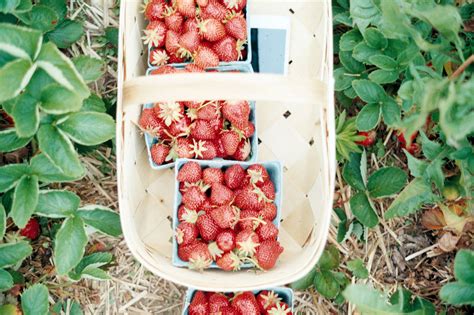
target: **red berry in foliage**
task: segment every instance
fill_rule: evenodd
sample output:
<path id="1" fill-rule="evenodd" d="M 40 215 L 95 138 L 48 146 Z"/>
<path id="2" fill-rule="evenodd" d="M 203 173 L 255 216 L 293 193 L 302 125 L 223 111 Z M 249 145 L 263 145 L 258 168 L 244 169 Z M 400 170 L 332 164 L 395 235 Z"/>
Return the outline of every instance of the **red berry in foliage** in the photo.
<path id="1" fill-rule="evenodd" d="M 419 152 L 420 148 L 418 144 L 414 143 L 415 140 L 418 135 L 419 132 L 417 131 L 411 135 L 410 138 L 410 144 L 409 146 L 407 142 L 404 133 L 401 132 L 397 134 L 397 137 L 399 141 L 401 144 L 402 148 L 406 149 L 412 155 Z"/>
<path id="2" fill-rule="evenodd" d="M 231 166 L 230 166 L 225 172 L 224 176 L 226 185 L 231 189 L 236 189 L 241 187 L 242 182 L 244 179 L 246 175 L 245 171 L 242 167 L 241 165 L 236 164 Z"/>
<path id="3" fill-rule="evenodd" d="M 356 144 L 366 147 L 370 147 L 371 146 L 375 143 L 377 134 L 376 133 L 375 131 L 370 131 L 368 132 L 359 132 L 358 135 L 364 137 L 364 139 L 360 141 L 357 141 Z"/>
<path id="4" fill-rule="evenodd" d="M 200 216 L 197 221 L 197 225 L 202 239 L 207 242 L 214 241 L 220 231 L 220 228 L 212 218 L 211 215 L 206 213 L 206 214 Z"/>
<path id="5" fill-rule="evenodd" d="M 40 233 L 40 226 L 36 218 L 31 218 L 23 229 L 20 230 L 20 235 L 28 238 L 32 240 L 34 240 L 39 237 Z"/>
<path id="6" fill-rule="evenodd" d="M 269 309 L 278 304 L 281 303 L 282 299 L 280 298 L 276 292 L 272 291 L 264 290 L 259 293 L 256 298 L 259 305 L 262 313 L 266 313 Z"/>
<path id="7" fill-rule="evenodd" d="M 167 159 L 170 152 L 170 147 L 164 144 L 157 143 L 152 146 L 151 151 L 151 155 L 153 162 L 157 164 L 157 165 L 161 165 L 165 163 Z"/>
<path id="8" fill-rule="evenodd" d="M 234 306 L 241 314 L 250 315 L 259 315 L 260 311 L 259 306 L 255 297 L 253 293 L 251 292 L 244 292 L 242 293 L 237 295 L 232 301 L 232 306 Z"/>
<path id="9" fill-rule="evenodd" d="M 194 183 L 199 181 L 202 177 L 202 170 L 200 166 L 197 162 L 188 162 L 182 166 L 178 173 L 177 180 L 180 182 L 185 182 Z"/>
<path id="10" fill-rule="evenodd" d="M 209 297 L 209 304 L 210 314 L 219 314 L 220 311 L 221 313 L 222 308 L 230 306 L 230 302 L 226 296 L 220 293 L 212 293 Z"/>
<path id="11" fill-rule="evenodd" d="M 257 247 L 255 256 L 257 261 L 259 265 L 262 269 L 267 270 L 272 269 L 275 265 L 280 255 L 283 251 L 283 248 L 278 241 L 272 240 L 268 240 L 261 242 L 259 246 Z"/>
<path id="12" fill-rule="evenodd" d="M 228 252 L 234 249 L 236 245 L 236 236 L 234 231 L 230 229 L 222 231 L 218 234 L 216 238 L 216 242 L 218 246 L 222 251 L 227 252 Z"/>
<path id="13" fill-rule="evenodd" d="M 192 300 L 188 308 L 188 311 L 189 315 L 208 315 L 209 313 L 209 305 L 208 300 L 204 292 L 200 291 L 197 291 L 194 295 Z"/>

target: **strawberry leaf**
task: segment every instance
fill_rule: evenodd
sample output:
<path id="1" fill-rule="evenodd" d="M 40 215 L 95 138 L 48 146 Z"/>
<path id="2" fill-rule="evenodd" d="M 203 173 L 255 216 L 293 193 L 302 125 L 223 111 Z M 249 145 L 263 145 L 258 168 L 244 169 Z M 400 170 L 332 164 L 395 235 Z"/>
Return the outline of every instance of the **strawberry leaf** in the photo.
<path id="1" fill-rule="evenodd" d="M 25 146 L 30 142 L 32 138 L 31 137 L 25 138 L 19 138 L 14 128 L 11 128 L 0 131 L 0 152 L 10 152 L 16 150 Z"/>
<path id="2" fill-rule="evenodd" d="M 367 279 L 369 274 L 368 275 L 368 271 L 364 265 L 363 261 L 360 259 L 357 259 L 349 261 L 348 260 L 347 265 L 348 269 L 352 272 L 355 277 L 362 279 Z"/>
<path id="3" fill-rule="evenodd" d="M 16 132 L 18 136 L 22 138 L 26 138 L 34 136 L 39 126 L 39 122 L 40 118 L 39 116 L 38 101 L 25 92 L 15 99 L 13 107 L 9 113 L 12 117 L 15 123 Z"/>
<path id="4" fill-rule="evenodd" d="M 58 84 L 51 84 L 42 91 L 41 97 L 41 101 L 40 105 L 41 109 L 47 113 L 57 115 L 63 114 L 75 111 L 77 111 L 81 108 L 83 100 L 79 95 L 65 87 Z"/>
<path id="5" fill-rule="evenodd" d="M 80 208 L 77 213 L 84 221 L 84 223 L 92 227 L 105 234 L 116 237 L 121 235 L 122 233 L 119 215 L 115 212 L 108 208 L 95 205 L 97 206 L 91 206 Z"/>
<path id="6" fill-rule="evenodd" d="M 2 292 L 10 289 L 13 285 L 13 279 L 9 272 L 6 271 L 2 269 L 0 269 L 0 292 Z"/>
<path id="7" fill-rule="evenodd" d="M 0 70 L 0 86 L 2 87 L 0 90 L 0 102 L 3 102 L 13 98 L 19 95 L 21 91 L 25 88 L 29 81 L 33 73 L 34 69 L 31 61 L 24 59 L 18 59 L 5 64 Z"/>
<path id="8" fill-rule="evenodd" d="M 32 253 L 32 248 L 27 241 L 21 241 L 14 243 L 8 243 L 0 244 L 0 268 L 10 267 L 19 263 L 22 261 Z"/>
<path id="9" fill-rule="evenodd" d="M 67 13 L 67 8 L 66 1 L 62 0 L 41 0 L 40 2 L 41 4 L 50 8 L 55 12 L 58 17 L 59 21 L 65 20 L 64 19 Z"/>
<path id="10" fill-rule="evenodd" d="M 49 312 L 48 290 L 47 287 L 41 284 L 35 284 L 23 292 L 21 296 L 21 304 L 24 315 L 47 315 Z"/>
<path id="11" fill-rule="evenodd" d="M 87 99 L 85 99 L 81 108 L 81 111 L 86 112 L 95 112 L 104 113 L 107 111 L 106 106 L 103 100 L 99 96 L 95 94 L 91 94 Z"/>
<path id="12" fill-rule="evenodd" d="M 57 166 L 43 154 L 37 154 L 30 160 L 31 172 L 38 176 L 39 181 L 43 183 L 60 182 L 68 182 L 80 179 L 84 175 L 83 173 L 77 176 L 68 176 L 63 173 Z"/>
<path id="13" fill-rule="evenodd" d="M 54 29 L 57 22 L 59 18 L 55 11 L 51 8 L 47 6 L 43 5 L 36 5 L 32 7 L 31 11 L 19 14 L 16 15 L 21 21 L 29 26 L 34 29 L 40 30 L 44 33 Z"/>
<path id="14" fill-rule="evenodd" d="M 372 81 L 379 84 L 385 84 L 392 83 L 398 80 L 399 76 L 399 75 L 398 71 L 390 71 L 378 69 L 376 70 L 371 72 L 368 77 Z"/>
<path id="15" fill-rule="evenodd" d="M 340 51 L 352 51 L 356 45 L 363 41 L 363 38 L 358 29 L 352 29 L 341 36 L 339 43 Z"/>
<path id="16" fill-rule="evenodd" d="M 359 192 L 351 198 L 350 203 L 351 209 L 355 217 L 365 226 L 372 228 L 378 224 L 379 220 L 374 208 L 371 202 L 367 196 L 364 192 Z"/>
<path id="17" fill-rule="evenodd" d="M 458 252 L 455 258 L 454 267 L 454 273 L 457 281 L 446 285 L 441 289 L 440 294 L 441 299 L 450 304 L 457 305 L 474 305 L 474 251 L 462 249 Z"/>
<path id="18" fill-rule="evenodd" d="M 405 185 L 407 180 L 407 176 L 403 170 L 399 168 L 395 167 L 386 167 L 378 170 L 369 177 L 367 185 L 367 188 L 371 197 L 376 198 L 384 197 L 393 195 L 399 192 Z"/>
<path id="19" fill-rule="evenodd" d="M 20 180 L 17 185 L 14 192 L 13 199 L 12 208 L 9 215 L 13 220 L 16 225 L 20 228 L 23 228 L 28 222 L 36 207 L 38 202 L 39 186 L 38 180 L 37 176 L 33 175 L 32 176 L 24 175 Z"/>
<path id="20" fill-rule="evenodd" d="M 32 60 L 36 58 L 40 49 L 42 40 L 42 34 L 38 31 L 6 23 L 0 23 L 0 50 L 19 58 L 23 58 Z"/>
<path id="21" fill-rule="evenodd" d="M 6 212 L 4 207 L 3 204 L 0 203 L 0 239 L 4 239 L 3 238 L 5 234 L 6 228 Z"/>
<path id="22" fill-rule="evenodd" d="M 35 210 L 35 213 L 41 216 L 52 218 L 63 218 L 70 217 L 75 214 L 79 206 L 80 202 L 80 198 L 74 193 L 64 190 L 48 190 L 40 192 L 37 206 Z"/>
<path id="23" fill-rule="evenodd" d="M 24 175 L 28 173 L 28 166 L 24 164 L 11 164 L 4 166 L 0 167 L 0 192 L 5 192 L 16 186 L 18 182 Z"/>
<path id="24" fill-rule="evenodd" d="M 387 48 L 388 44 L 388 40 L 385 37 L 377 28 L 371 27 L 365 30 L 362 34 L 366 43 L 371 47 L 377 49 L 383 50 L 383 49 Z M 376 8 L 375 6 L 372 8 Z"/>
<path id="25" fill-rule="evenodd" d="M 92 146 L 93 145 L 97 145 L 109 140 L 115 136 L 115 122 L 111 116 L 103 113 L 89 112 L 80 112 L 71 114 L 62 122 L 57 127 L 69 136 L 71 140 L 82 145 Z"/>
<path id="26" fill-rule="evenodd" d="M 364 80 L 359 80 L 353 81 L 352 85 L 355 90 L 357 94 L 364 102 L 369 103 L 378 103 L 384 101 L 387 96 L 384 90 L 380 85 L 375 83 L 368 80 L 362 79 Z"/>
<path id="27" fill-rule="evenodd" d="M 360 191 L 364 191 L 366 186 L 366 182 L 364 181 L 364 177 L 362 176 L 363 170 L 367 167 L 363 163 L 362 159 L 362 155 L 358 153 L 351 153 L 349 161 L 345 165 L 343 171 L 343 177 L 346 182 L 353 188 Z"/>
<path id="28" fill-rule="evenodd" d="M 358 130 L 363 131 L 368 131 L 373 129 L 379 124 L 381 116 L 382 111 L 382 107 L 377 103 L 372 103 L 364 106 L 357 116 L 356 122 Z"/>
<path id="29" fill-rule="evenodd" d="M 365 30 L 371 23 L 376 25 L 380 22 L 381 14 L 379 7 L 375 3 L 375 1 L 371 0 L 352 0 L 350 3 L 350 14 L 353 20 L 355 25 L 357 25 L 363 35 Z"/>
<path id="30" fill-rule="evenodd" d="M 76 21 L 68 20 L 70 19 L 65 19 L 64 21 L 60 22 L 56 28 L 45 35 L 45 37 L 55 44 L 58 48 L 64 49 L 68 48 L 74 43 L 78 41 L 84 34 L 84 30 L 82 24 Z"/>
<path id="31" fill-rule="evenodd" d="M 91 82 L 95 81 L 100 78 L 103 74 L 105 70 L 105 66 L 104 62 L 100 59 L 87 56 L 79 56 L 72 60 L 76 68 L 86 82 Z"/>
<path id="32" fill-rule="evenodd" d="M 21 0 L 2 0 L 4 1 L 0 2 L 0 12 L 6 14 L 14 12 L 17 6 L 19 5 L 20 1 Z"/>
<path id="33" fill-rule="evenodd" d="M 63 275 L 67 273 L 79 263 L 83 256 L 87 242 L 87 235 L 84 228 L 83 220 L 79 217 L 72 217 L 65 220 L 56 235 L 54 250 L 54 261 L 58 274 Z"/>
<path id="34" fill-rule="evenodd" d="M 309 273 L 302 278 L 297 281 L 292 283 L 291 286 L 292 289 L 297 290 L 304 290 L 308 289 L 311 285 L 313 285 L 314 278 L 317 272 L 317 268 L 313 268 Z"/>
<path id="35" fill-rule="evenodd" d="M 333 271 L 327 271 L 323 270 L 317 272 L 314 278 L 314 286 L 319 293 L 325 297 L 331 299 L 336 297 L 340 291 L 340 285 L 334 275 Z"/>

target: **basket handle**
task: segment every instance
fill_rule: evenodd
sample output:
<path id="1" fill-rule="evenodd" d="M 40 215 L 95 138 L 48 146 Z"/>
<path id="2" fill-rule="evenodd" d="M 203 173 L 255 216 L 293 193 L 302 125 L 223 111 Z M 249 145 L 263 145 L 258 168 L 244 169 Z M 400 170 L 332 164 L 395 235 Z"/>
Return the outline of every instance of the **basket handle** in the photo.
<path id="1" fill-rule="evenodd" d="M 327 91 L 325 82 L 312 79 L 303 79 L 289 76 L 265 74 L 245 73 L 182 73 L 178 74 L 143 76 L 124 81 L 123 107 L 163 101 L 184 101 L 217 99 L 232 100 L 241 99 L 259 101 L 263 100 L 290 103 L 301 103 L 312 104 L 325 101 Z"/>

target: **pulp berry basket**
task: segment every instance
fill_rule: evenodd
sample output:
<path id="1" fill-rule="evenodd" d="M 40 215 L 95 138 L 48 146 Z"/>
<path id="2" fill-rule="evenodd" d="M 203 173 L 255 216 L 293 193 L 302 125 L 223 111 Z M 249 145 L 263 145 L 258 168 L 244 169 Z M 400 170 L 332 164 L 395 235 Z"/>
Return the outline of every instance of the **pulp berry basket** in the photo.
<path id="1" fill-rule="evenodd" d="M 291 309 L 292 314 L 294 310 L 294 293 L 292 289 L 285 287 L 274 287 L 272 288 L 267 288 L 264 290 L 273 291 L 281 298 L 283 302 L 289 305 Z M 183 310 L 182 315 L 188 315 L 188 308 L 191 303 L 192 299 L 194 295 L 198 290 L 191 288 L 189 288 L 186 293 Z M 257 294 L 262 290 L 253 290 L 252 293 Z M 235 293 L 233 292 L 220 292 L 223 293 Z"/>
<path id="2" fill-rule="evenodd" d="M 141 0 L 122 0 L 119 42 L 119 70 L 117 120 L 117 138 L 118 190 L 122 226 L 126 242 L 135 258 L 156 275 L 179 284 L 207 291 L 246 291 L 278 286 L 298 280 L 312 269 L 321 255 L 327 239 L 332 209 L 336 165 L 332 63 L 332 39 L 331 0 L 299 1 L 279 1 L 257 0 L 249 1 L 249 15 L 285 16 L 291 21 L 288 76 L 277 75 L 242 73 L 194 73 L 146 76 L 147 58 L 140 36 L 145 24 L 140 10 Z M 145 142 L 136 126 L 143 104 L 162 101 L 181 100 L 205 100 L 209 99 L 247 99 L 256 100 L 260 161 L 278 160 L 282 162 L 284 191 L 279 238 L 284 250 L 276 267 L 266 272 L 226 272 L 216 269 L 206 270 L 202 273 L 174 266 L 172 260 L 172 223 L 174 200 L 174 172 L 170 169 L 151 172 Z"/>
<path id="3" fill-rule="evenodd" d="M 179 159 L 176 161 L 175 176 L 177 178 L 179 171 L 184 164 L 191 161 L 197 162 L 203 169 L 208 167 L 225 169 L 233 165 L 238 164 L 242 166 L 245 169 L 254 164 L 262 164 L 268 172 L 271 180 L 275 186 L 275 198 L 274 202 L 277 208 L 277 215 L 273 222 L 273 224 L 279 228 L 281 218 L 283 182 L 282 181 L 282 164 L 278 161 L 267 161 L 259 163 L 249 162 L 221 161 L 207 161 L 199 160 Z M 175 183 L 175 197 L 173 215 L 173 231 L 175 231 L 179 223 L 178 220 L 178 209 L 182 200 L 182 196 L 179 190 L 179 183 L 176 179 Z M 176 241 L 176 237 L 173 237 L 173 253 L 172 260 L 174 265 L 178 267 L 187 267 L 189 263 L 182 260 L 178 257 L 178 245 Z M 241 268 L 252 268 L 254 264 L 242 264 Z M 219 268 L 214 262 L 210 268 Z"/>
<path id="4" fill-rule="evenodd" d="M 258 153 L 258 141 L 257 137 L 258 129 L 256 118 L 255 102 L 250 100 L 250 106 L 251 110 L 250 115 L 250 121 L 255 125 L 255 131 L 254 135 L 250 137 L 251 151 L 248 161 L 256 161 Z M 155 170 L 160 170 L 168 168 L 174 167 L 175 163 L 169 163 L 161 165 L 157 165 L 153 160 L 151 154 L 151 149 L 154 144 L 158 142 L 158 139 L 147 133 L 146 132 L 144 136 L 148 154 L 148 158 L 151 168 Z M 240 65 L 230 65 L 220 66 L 217 68 L 211 68 L 207 70 L 216 70 L 220 72 L 227 72 L 236 71 L 244 73 L 252 73 L 253 71 L 252 66 L 245 64 Z M 142 106 L 145 108 L 151 108 L 154 106 L 153 103 L 149 103 Z M 150 75 L 153 70 L 158 68 L 149 68 L 146 73 L 146 75 Z M 176 67 L 177 68 L 184 68 L 184 66 Z"/>

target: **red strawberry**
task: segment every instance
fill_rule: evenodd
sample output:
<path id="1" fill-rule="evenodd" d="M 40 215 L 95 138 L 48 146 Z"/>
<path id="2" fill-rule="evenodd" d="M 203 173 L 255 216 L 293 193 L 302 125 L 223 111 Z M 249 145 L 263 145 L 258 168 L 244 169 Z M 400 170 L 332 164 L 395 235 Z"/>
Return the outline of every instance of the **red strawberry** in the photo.
<path id="1" fill-rule="evenodd" d="M 219 21 L 223 21 L 225 19 L 227 10 L 226 10 L 225 6 L 224 6 L 216 0 L 208 0 L 208 5 L 203 8 L 201 8 L 201 17 L 204 19 L 213 18 Z"/>
<path id="2" fill-rule="evenodd" d="M 217 133 L 219 133 L 223 128 L 224 121 L 222 117 L 220 117 L 209 121 L 211 125 L 212 128 L 216 130 Z"/>
<path id="3" fill-rule="evenodd" d="M 198 6 L 203 7 L 207 6 L 209 1 L 210 0 L 196 0 L 196 4 L 197 2 Z"/>
<path id="4" fill-rule="evenodd" d="M 192 243 L 187 245 L 178 245 L 178 257 L 182 260 L 186 262 L 189 261 L 190 256 L 197 244 L 201 242 L 198 241 L 196 241 Z"/>
<path id="5" fill-rule="evenodd" d="M 258 228 L 256 230 L 257 235 L 258 235 L 260 240 L 262 241 L 269 240 L 276 240 L 277 237 L 279 232 L 278 228 L 274 225 L 271 221 L 265 220 L 265 224 L 260 224 Z"/>
<path id="6" fill-rule="evenodd" d="M 259 246 L 260 245 L 260 241 L 258 235 L 251 229 L 247 229 L 238 233 L 236 237 L 236 247 L 242 255 L 249 256 L 256 254 L 256 250 Z"/>
<path id="7" fill-rule="evenodd" d="M 36 218 L 30 218 L 25 227 L 20 230 L 20 234 L 21 236 L 29 238 L 30 240 L 34 240 L 39 237 L 40 233 L 40 226 Z"/>
<path id="8" fill-rule="evenodd" d="M 211 202 L 215 205 L 220 205 L 218 206 L 227 205 L 232 201 L 234 197 L 234 193 L 231 189 L 224 185 L 219 183 L 215 183 L 212 185 L 211 192 Z"/>
<path id="9" fill-rule="evenodd" d="M 225 307 L 221 309 L 221 315 L 241 315 L 241 313 L 236 309 L 232 306 L 228 306 L 230 307 Z"/>
<path id="10" fill-rule="evenodd" d="M 168 64 L 169 60 L 170 59 L 166 50 L 162 49 L 155 49 L 151 51 L 150 52 L 150 57 L 149 55 L 150 61 L 149 59 L 151 65 L 158 66 L 162 66 Z"/>
<path id="11" fill-rule="evenodd" d="M 236 190 L 234 189 L 240 188 L 244 179 L 246 175 L 245 170 L 240 165 L 236 164 L 231 166 L 225 171 L 224 176 L 226 185 L 231 189 Z"/>
<path id="12" fill-rule="evenodd" d="M 220 21 L 213 18 L 212 18 L 201 21 L 198 25 L 200 35 L 206 40 L 212 42 L 218 41 L 224 38 L 226 34 L 226 30 L 224 26 Z"/>
<path id="13" fill-rule="evenodd" d="M 167 15 L 166 13 L 164 20 L 166 25 L 168 29 L 174 31 L 178 33 L 182 32 L 183 25 L 184 19 L 182 15 L 179 12 L 175 12 L 171 10 Z"/>
<path id="14" fill-rule="evenodd" d="M 195 158 L 202 159 L 206 159 L 206 158 L 211 156 L 216 153 L 215 148 L 210 147 L 207 141 L 192 139 L 191 150 Z M 214 152 L 213 151 L 214 148 Z"/>
<path id="15" fill-rule="evenodd" d="M 204 183 L 211 185 L 215 183 L 220 183 L 220 184 L 224 183 L 224 174 L 220 168 L 207 168 L 203 170 L 203 175 L 202 175 Z"/>
<path id="16" fill-rule="evenodd" d="M 232 301 L 232 306 L 233 306 L 241 313 L 239 314 L 252 315 L 259 315 L 260 311 L 259 306 L 255 297 L 253 293 L 251 292 L 244 292 L 242 293 L 237 295 Z"/>
<path id="17" fill-rule="evenodd" d="M 224 117 L 228 120 L 236 127 L 241 130 L 247 128 L 250 112 L 250 106 L 248 101 L 225 101 L 222 106 L 222 112 Z"/>
<path id="18" fill-rule="evenodd" d="M 241 190 L 236 196 L 235 201 L 235 205 L 242 210 L 251 210 L 260 211 L 265 205 L 264 201 L 258 191 L 252 185 L 248 185 Z"/>
<path id="19" fill-rule="evenodd" d="M 177 8 L 178 12 L 182 14 L 184 16 L 190 18 L 194 18 L 196 15 L 196 5 L 195 0 L 176 0 Z"/>
<path id="20" fill-rule="evenodd" d="M 168 61 L 170 64 L 173 63 L 182 63 L 186 60 L 183 58 L 179 57 L 174 53 L 170 53 L 169 57 L 170 57 Z"/>
<path id="21" fill-rule="evenodd" d="M 199 233 L 197 228 L 195 224 L 190 223 L 186 222 L 182 222 L 184 223 L 180 223 L 176 229 L 176 239 L 178 244 L 181 245 L 186 245 L 191 243 L 195 241 L 198 236 Z"/>
<path id="22" fill-rule="evenodd" d="M 200 119 L 197 119 L 193 124 L 191 128 L 191 136 L 199 140 L 212 140 L 216 138 L 217 136 L 216 131 L 213 129 L 208 121 Z"/>
<path id="23" fill-rule="evenodd" d="M 221 229 L 235 228 L 233 227 L 236 225 L 239 219 L 239 213 L 238 208 L 229 205 L 225 205 L 214 209 L 211 211 L 211 215 L 214 221 Z M 219 185 L 221 184 L 216 184 Z"/>
<path id="24" fill-rule="evenodd" d="M 145 108 L 147 109 L 143 109 L 139 122 L 139 126 L 144 130 L 153 134 L 155 134 L 157 130 L 158 130 L 164 127 L 163 126 L 159 118 L 155 115 L 154 111 L 150 108 Z"/>
<path id="25" fill-rule="evenodd" d="M 224 253 L 218 246 L 216 242 L 212 242 L 208 244 L 208 248 L 211 255 L 213 261 L 217 260 L 217 258 L 221 257 Z"/>
<path id="26" fill-rule="evenodd" d="M 150 0 L 146 5 L 144 14 L 146 19 L 150 21 L 154 21 L 159 20 L 163 18 L 163 13 L 165 13 L 165 10 L 166 4 L 165 0 Z"/>
<path id="27" fill-rule="evenodd" d="M 168 65 L 166 65 L 152 71 L 151 72 L 152 76 L 153 75 L 171 74 L 176 73 L 177 70 L 174 68 Z"/>
<path id="28" fill-rule="evenodd" d="M 212 219 L 211 215 L 206 213 L 206 214 L 199 216 L 197 223 L 196 223 L 200 233 L 201 237 L 204 241 L 210 242 L 215 240 L 220 230 L 218 226 L 214 220 Z"/>
<path id="29" fill-rule="evenodd" d="M 210 201 L 209 199 L 206 199 L 202 205 L 201 206 L 201 210 L 209 214 L 214 208 L 214 207 Z"/>
<path id="30" fill-rule="evenodd" d="M 282 300 L 278 295 L 278 294 L 273 291 L 264 290 L 259 293 L 256 298 L 259 305 L 262 313 L 266 313 L 266 311 L 280 303 Z"/>
<path id="31" fill-rule="evenodd" d="M 357 141 L 356 144 L 366 147 L 370 147 L 371 146 L 375 143 L 377 134 L 375 131 L 371 131 L 367 132 L 359 132 L 358 135 L 364 137 L 364 139 L 360 141 Z"/>
<path id="32" fill-rule="evenodd" d="M 223 231 L 218 234 L 216 238 L 216 242 L 218 246 L 222 251 L 227 252 L 228 252 L 234 249 L 236 245 L 236 236 L 234 231 L 229 229 Z"/>
<path id="33" fill-rule="evenodd" d="M 208 301 L 209 299 L 209 306 L 210 314 L 220 314 L 222 308 L 230 306 L 230 303 L 228 299 L 225 295 L 218 293 L 214 293 L 209 296 Z"/>
<path id="34" fill-rule="evenodd" d="M 228 252 L 224 254 L 221 257 L 216 260 L 216 264 L 222 269 L 225 271 L 236 271 L 240 269 L 241 261 L 240 257 L 236 254 L 233 252 Z"/>
<path id="35" fill-rule="evenodd" d="M 183 204 L 189 209 L 194 210 L 198 210 L 201 205 L 205 201 L 206 197 L 205 195 L 200 188 L 196 186 L 191 186 L 193 187 L 189 187 L 182 197 Z"/>
<path id="36" fill-rule="evenodd" d="M 271 202 L 267 203 L 265 203 L 264 207 L 261 209 L 259 214 L 266 220 L 272 221 L 276 218 L 277 214 L 277 208 L 275 204 Z"/>
<path id="37" fill-rule="evenodd" d="M 200 166 L 197 162 L 187 162 L 187 163 L 183 165 L 179 171 L 177 176 L 177 180 L 180 182 L 184 182 L 195 183 L 202 179 L 202 170 Z"/>
<path id="38" fill-rule="evenodd" d="M 264 166 L 260 164 L 256 164 L 249 166 L 247 169 L 247 173 L 250 178 L 251 183 L 256 185 L 256 186 L 260 187 L 266 182 L 270 179 L 268 172 Z"/>
<path id="39" fill-rule="evenodd" d="M 240 212 L 240 219 L 238 225 L 241 230 L 254 229 L 258 227 L 260 223 L 259 214 L 257 211 L 251 210 L 244 210 Z"/>
<path id="40" fill-rule="evenodd" d="M 274 200 L 276 196 L 275 189 L 273 182 L 270 180 L 266 180 L 260 187 L 260 189 L 268 200 L 266 201 L 272 201 Z"/>
<path id="41" fill-rule="evenodd" d="M 164 144 L 156 143 L 158 144 L 153 145 L 151 149 L 151 155 L 153 162 L 157 164 L 157 165 L 161 165 L 163 164 L 167 161 L 172 160 L 169 158 L 170 148 L 170 147 Z"/>
<path id="42" fill-rule="evenodd" d="M 197 291 L 194 295 L 192 300 L 188 308 L 188 312 L 186 312 L 190 315 L 208 315 L 209 313 L 209 305 L 208 300 L 204 292 L 200 291 Z"/>
<path id="43" fill-rule="evenodd" d="M 249 120 L 247 127 L 242 130 L 241 130 L 244 136 L 244 137 L 249 138 L 254 135 L 255 131 L 255 125 L 250 121 Z"/>
<path id="44" fill-rule="evenodd" d="M 144 44 L 159 48 L 163 46 L 164 46 L 165 42 L 166 31 L 167 29 L 165 23 L 161 21 L 153 21 L 149 23 L 144 31 L 144 36 L 141 38 L 144 40 Z"/>
<path id="45" fill-rule="evenodd" d="M 187 117 L 182 117 L 182 118 L 176 121 L 172 122 L 170 126 L 169 127 L 169 133 L 175 137 L 180 136 L 186 136 L 189 134 L 190 130 L 191 121 L 192 120 Z"/>
<path id="46" fill-rule="evenodd" d="M 178 138 L 176 142 L 175 147 L 176 153 L 179 158 L 191 158 L 195 155 L 191 152 L 191 147 L 192 143 L 190 139 L 186 138 Z"/>
<path id="47" fill-rule="evenodd" d="M 225 153 L 230 156 L 234 155 L 235 154 L 240 143 L 240 138 L 237 132 L 233 131 L 225 131 L 221 134 L 220 138 L 224 147 Z"/>
<path id="48" fill-rule="evenodd" d="M 213 43 L 209 41 L 205 40 L 202 40 L 201 42 L 201 46 L 206 47 L 212 50 L 213 50 Z"/>
<path id="49" fill-rule="evenodd" d="M 397 137 L 403 148 L 406 148 L 407 144 L 407 142 L 405 136 L 403 132 L 399 132 L 397 135 Z M 418 133 L 420 132 L 416 131 L 410 136 L 410 143 L 413 143 L 418 135 Z"/>
<path id="50" fill-rule="evenodd" d="M 221 139 L 217 139 L 214 143 L 214 144 L 216 148 L 217 157 L 221 158 L 225 158 L 227 156 L 225 152 L 224 146 Z"/>
<path id="51" fill-rule="evenodd" d="M 288 304 L 284 303 L 285 302 L 281 302 L 276 304 L 268 310 L 268 315 L 292 315 L 291 309 Z"/>
<path id="52" fill-rule="evenodd" d="M 176 54 L 180 47 L 179 41 L 180 39 L 180 34 L 177 32 L 172 30 L 168 30 L 166 33 L 165 47 L 169 54 Z"/>
<path id="53" fill-rule="evenodd" d="M 180 36 L 179 41 L 180 48 L 177 53 L 178 53 L 178 56 L 190 58 L 197 50 L 199 46 L 200 42 L 200 40 L 199 35 L 197 31 L 190 31 L 185 33 Z"/>
<path id="54" fill-rule="evenodd" d="M 238 12 L 238 11 L 242 11 L 246 6 L 247 2 L 247 0 L 222 0 L 222 3 L 229 9 Z"/>
<path id="55" fill-rule="evenodd" d="M 262 242 L 261 242 L 256 251 L 255 257 L 258 263 L 259 267 L 265 270 L 272 269 L 275 265 L 280 255 L 284 250 L 278 241 L 272 240 L 267 240 Z"/>
<path id="56" fill-rule="evenodd" d="M 215 101 L 211 101 L 213 102 L 207 102 L 205 103 L 198 109 L 197 114 L 198 119 L 207 120 L 209 121 L 217 119 L 220 117 L 220 111 L 219 102 Z"/>
<path id="57" fill-rule="evenodd" d="M 198 28 L 198 23 L 196 19 L 187 19 L 184 23 L 183 28 L 183 33 L 192 32 L 190 31 L 198 33 L 199 29 Z"/>
<path id="58" fill-rule="evenodd" d="M 195 210 L 191 210 L 187 209 L 184 205 L 181 205 L 178 209 L 178 218 L 179 222 L 185 222 L 194 224 L 197 220 L 199 215 L 197 211 Z"/>
<path id="59" fill-rule="evenodd" d="M 414 155 L 419 153 L 421 149 L 420 146 L 416 143 L 412 143 L 411 145 L 406 148 L 406 149 L 410 154 Z"/>
<path id="60" fill-rule="evenodd" d="M 189 268 L 195 270 L 202 271 L 205 269 L 209 268 L 209 267 L 212 263 L 212 257 L 209 251 L 207 244 L 206 244 L 202 242 L 198 242 L 194 244 L 193 251 L 189 256 Z M 199 218 L 198 221 L 199 223 Z"/>
<path id="61" fill-rule="evenodd" d="M 159 102 L 161 103 L 156 103 L 153 109 L 155 113 L 162 121 L 165 125 L 169 127 L 172 123 L 178 121 L 184 117 L 184 105 L 179 102 Z"/>
<path id="62" fill-rule="evenodd" d="M 218 41 L 213 45 L 213 49 L 218 56 L 221 62 L 222 61 L 226 62 L 237 61 L 239 58 L 239 52 L 237 48 L 237 44 L 236 40 L 232 37 L 231 36 L 227 36 L 222 39 Z"/>
<path id="63" fill-rule="evenodd" d="M 205 70 L 194 64 L 189 64 L 185 66 L 185 68 L 188 72 L 193 73 L 201 73 L 205 72 Z M 200 103 L 195 103 L 198 104 L 198 108 L 200 105 Z M 195 106 L 193 105 L 189 106 L 188 107 L 192 108 L 191 106 Z M 189 101 L 188 103 L 190 103 Z"/>
<path id="64" fill-rule="evenodd" d="M 213 50 L 207 47 L 201 46 L 200 45 L 194 57 L 194 63 L 200 67 L 204 69 L 213 67 L 217 67 L 219 64 L 219 58 Z"/>
<path id="65" fill-rule="evenodd" d="M 247 23 L 244 16 L 241 14 L 232 14 L 227 18 L 227 22 L 225 24 L 225 28 L 228 34 L 232 36 L 237 39 L 244 40 L 248 39 L 247 38 Z"/>

